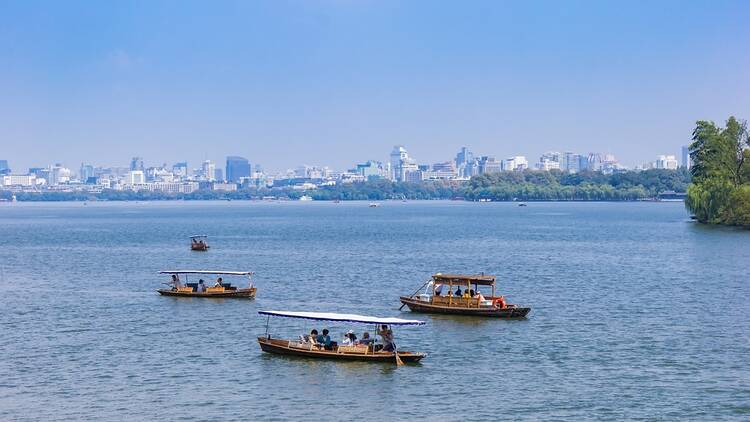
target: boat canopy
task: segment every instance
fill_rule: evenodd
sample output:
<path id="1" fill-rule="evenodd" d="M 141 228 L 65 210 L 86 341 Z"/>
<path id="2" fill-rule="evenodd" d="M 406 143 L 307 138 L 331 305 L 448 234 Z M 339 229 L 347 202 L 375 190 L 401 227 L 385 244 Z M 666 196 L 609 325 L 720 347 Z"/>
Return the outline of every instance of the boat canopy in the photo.
<path id="1" fill-rule="evenodd" d="M 196 274 L 219 275 L 238 275 L 236 276 L 248 275 L 248 276 L 253 274 L 253 272 L 249 272 L 227 271 L 218 271 L 196 270 L 166 270 L 158 272 L 161 274 Z"/>
<path id="2" fill-rule="evenodd" d="M 209 236 L 205 235 L 194 235 L 189 237 L 192 239 L 199 238 L 206 238 Z"/>
<path id="3" fill-rule="evenodd" d="M 367 316 L 352 314 L 327 313 L 319 312 L 301 312 L 279 311 L 261 311 L 257 312 L 262 315 L 314 320 L 327 321 L 347 322 L 369 324 L 405 325 L 424 325 L 425 321 L 413 320 L 408 320 L 397 318 L 386 318 Z"/>
<path id="4" fill-rule="evenodd" d="M 436 283 L 446 284 L 450 283 L 455 284 L 466 284 L 489 285 L 495 285 L 495 276 L 482 274 L 474 275 L 448 274 L 436 273 L 432 276 Z"/>

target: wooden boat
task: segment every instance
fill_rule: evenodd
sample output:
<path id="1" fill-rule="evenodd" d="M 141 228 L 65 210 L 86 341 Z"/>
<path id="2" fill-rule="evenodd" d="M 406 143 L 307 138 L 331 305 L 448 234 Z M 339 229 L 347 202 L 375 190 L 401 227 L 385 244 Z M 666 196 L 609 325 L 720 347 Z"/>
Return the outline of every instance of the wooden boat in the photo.
<path id="1" fill-rule="evenodd" d="M 253 272 L 217 271 L 189 270 L 168 270 L 158 272 L 161 274 L 168 274 L 172 276 L 171 282 L 166 284 L 172 287 L 168 288 L 157 289 L 157 292 L 164 296 L 187 297 L 216 298 L 233 298 L 254 299 L 257 290 L 254 286 L 251 277 Z M 247 277 L 248 283 L 248 287 L 244 288 L 239 288 L 231 284 L 233 283 L 223 281 L 223 276 L 232 276 Z M 189 282 L 189 275 L 205 275 L 218 276 L 216 283 L 210 286 L 201 279 L 196 282 Z M 185 276 L 184 284 L 180 279 L 181 274 Z"/>
<path id="2" fill-rule="evenodd" d="M 397 348 L 393 351 L 384 351 L 382 346 L 374 341 L 368 344 L 342 345 L 332 342 L 331 347 L 327 349 L 320 345 L 302 338 L 294 340 L 275 338 L 268 333 L 268 327 L 271 317 L 279 317 L 326 321 L 340 322 L 375 325 L 376 329 L 382 325 L 393 326 L 416 325 L 424 325 L 423 321 L 394 318 L 383 318 L 349 314 L 310 312 L 266 311 L 259 311 L 259 314 L 267 316 L 266 335 L 257 338 L 262 351 L 275 354 L 321 359 L 327 359 L 349 361 L 376 362 L 395 363 L 399 365 L 403 363 L 415 363 L 425 357 L 425 353 L 402 351 Z"/>
<path id="3" fill-rule="evenodd" d="M 210 247 L 208 244 L 206 235 L 196 235 L 190 237 L 191 241 L 191 251 L 207 251 Z"/>
<path id="4" fill-rule="evenodd" d="M 494 275 L 472 275 L 446 274 L 436 273 L 429 281 L 424 284 L 412 295 L 399 297 L 403 306 L 408 306 L 411 311 L 416 312 L 479 316 L 502 318 L 524 318 L 530 312 L 530 308 L 506 303 L 504 296 L 496 296 L 496 280 Z M 454 285 L 459 292 L 462 287 L 470 291 L 479 292 L 479 286 L 491 286 L 492 292 L 491 296 L 472 295 L 464 295 L 458 296 L 454 294 Z M 426 293 L 417 295 L 420 290 L 427 285 Z M 441 291 L 447 286 L 448 290 L 446 295 L 440 295 Z"/>

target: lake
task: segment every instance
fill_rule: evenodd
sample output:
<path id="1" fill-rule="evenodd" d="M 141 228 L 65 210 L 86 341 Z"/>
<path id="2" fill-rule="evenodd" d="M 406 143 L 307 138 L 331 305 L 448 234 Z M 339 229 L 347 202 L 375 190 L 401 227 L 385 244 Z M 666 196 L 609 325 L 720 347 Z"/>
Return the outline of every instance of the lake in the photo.
<path id="1" fill-rule="evenodd" d="M 411 419 L 446 420 L 529 419 L 750 419 L 750 231 L 701 226 L 690 221 L 682 203 L 530 203 L 524 208 L 512 203 L 474 203 L 451 201 L 384 202 L 376 209 L 363 202 L 174 202 L 124 203 L 0 203 L 2 314 L 0 325 L 0 420 L 210 420 L 221 419 L 266 420 Z M 255 338 L 265 332 L 266 319 L 256 314 L 260 309 L 345 312 L 425 320 L 426 326 L 400 328 L 394 333 L 400 349 L 428 352 L 421 364 L 404 366 L 305 360 L 261 353 Z M 528 318 L 514 321 L 427 315 L 399 311 L 399 295 L 409 295 L 435 272 L 496 273 L 500 292 L 511 302 L 533 308 Z M 176 268 L 256 271 L 257 300 L 213 300 L 160 297 L 154 290 L 168 280 L 157 271 Z M 367 327 L 278 319 L 270 324 L 271 333 L 294 337 L 313 328 L 330 328 L 335 341 L 350 327 L 359 332 Z M 188 235 L 209 234 L 210 252 L 190 252 Z"/>

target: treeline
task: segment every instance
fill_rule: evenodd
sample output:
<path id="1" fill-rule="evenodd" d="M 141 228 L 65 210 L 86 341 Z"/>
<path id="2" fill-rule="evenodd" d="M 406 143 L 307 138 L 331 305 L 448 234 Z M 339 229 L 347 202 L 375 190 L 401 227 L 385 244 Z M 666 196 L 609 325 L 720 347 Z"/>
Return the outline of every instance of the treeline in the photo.
<path id="1" fill-rule="evenodd" d="M 494 173 L 477 176 L 471 179 L 465 191 L 465 198 L 471 200 L 481 200 L 506 201 L 510 200 L 539 201 L 559 200 L 570 201 L 625 201 L 655 198 L 661 193 L 667 191 L 684 192 L 690 181 L 690 173 L 684 169 L 673 170 L 653 169 L 639 172 L 633 171 L 608 175 L 597 172 L 566 173 L 556 170 L 545 172 L 535 171 Z"/>
<path id="2" fill-rule="evenodd" d="M 690 147 L 692 182 L 687 191 L 686 207 L 701 223 L 732 225 L 750 227 L 750 148 L 747 123 L 730 116 L 723 129 L 710 121 L 697 121 Z"/>
<path id="3" fill-rule="evenodd" d="M 316 200 L 377 200 L 400 199 L 418 200 L 435 199 L 453 199 L 507 201 L 515 200 L 530 201 L 624 201 L 654 198 L 660 193 L 667 191 L 684 192 L 690 181 L 690 174 L 685 170 L 652 170 L 605 175 L 598 172 L 585 172 L 570 174 L 555 170 L 549 172 L 541 171 L 507 172 L 487 174 L 474 177 L 468 182 L 446 181 L 426 181 L 421 183 L 393 182 L 385 180 L 327 186 L 309 190 L 298 190 L 288 187 L 247 189 L 232 192 L 201 190 L 187 194 L 140 191 L 122 191 L 106 190 L 100 193 L 70 192 L 16 193 L 17 199 L 23 201 L 109 200 L 113 201 L 184 200 L 238 200 L 270 197 L 295 200 L 307 194 Z M 1 197 L 10 198 L 10 192 L 0 192 Z"/>

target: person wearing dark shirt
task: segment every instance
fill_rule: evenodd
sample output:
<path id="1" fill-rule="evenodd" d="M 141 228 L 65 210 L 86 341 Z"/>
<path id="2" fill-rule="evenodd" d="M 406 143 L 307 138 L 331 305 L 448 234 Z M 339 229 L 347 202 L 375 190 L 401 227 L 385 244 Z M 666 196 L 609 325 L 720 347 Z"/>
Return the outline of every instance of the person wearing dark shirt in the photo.
<path id="1" fill-rule="evenodd" d="M 329 330 L 327 329 L 323 329 L 322 334 L 321 334 L 317 336 L 316 341 L 318 344 L 322 344 L 326 349 L 330 349 L 331 347 L 331 340 L 329 334 Z"/>

